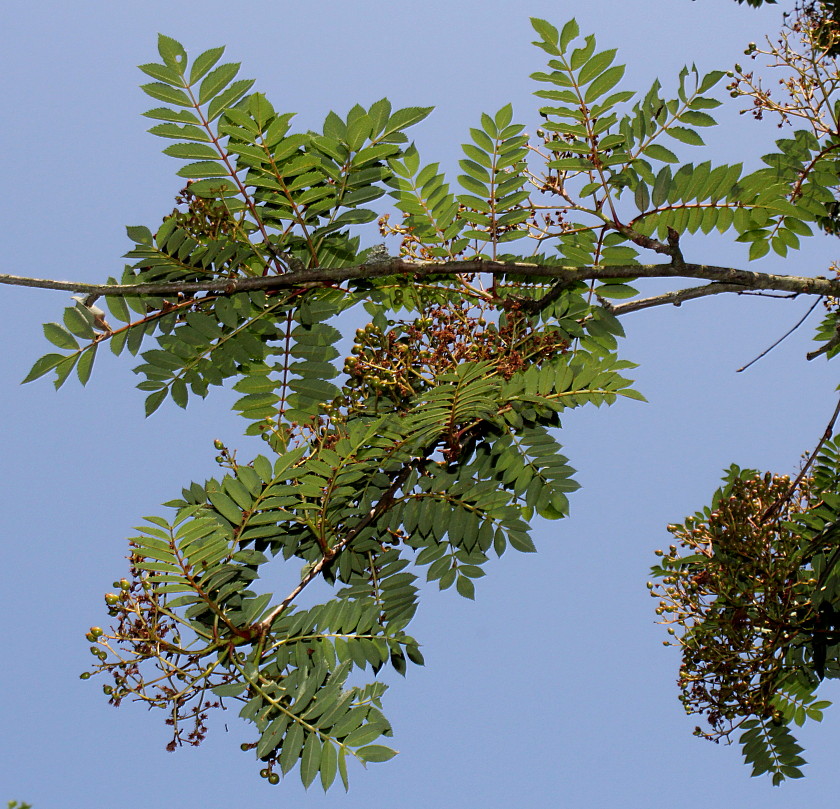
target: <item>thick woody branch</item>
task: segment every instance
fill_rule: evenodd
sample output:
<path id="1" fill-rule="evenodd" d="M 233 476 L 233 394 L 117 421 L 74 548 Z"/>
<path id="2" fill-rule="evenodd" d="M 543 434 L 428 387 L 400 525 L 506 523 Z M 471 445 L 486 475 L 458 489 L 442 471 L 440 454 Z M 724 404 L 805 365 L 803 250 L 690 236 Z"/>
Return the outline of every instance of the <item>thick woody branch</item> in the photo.
<path id="1" fill-rule="evenodd" d="M 840 281 L 819 277 L 776 275 L 732 268 L 678 261 L 667 264 L 577 267 L 521 262 L 503 262 L 476 260 L 441 262 L 413 262 L 395 258 L 390 260 L 339 268 L 315 268 L 271 276 L 247 277 L 180 283 L 100 284 L 51 280 L 0 274 L 0 284 L 69 291 L 88 295 L 127 296 L 149 295 L 153 296 L 188 295 L 203 292 L 227 294 L 255 290 L 286 289 L 387 277 L 421 280 L 433 276 L 454 276 L 462 274 L 481 273 L 496 276 L 514 274 L 537 280 L 554 281 L 565 284 L 598 279 L 675 278 L 695 278 L 734 286 L 730 291 L 770 290 L 802 294 L 840 297 Z"/>

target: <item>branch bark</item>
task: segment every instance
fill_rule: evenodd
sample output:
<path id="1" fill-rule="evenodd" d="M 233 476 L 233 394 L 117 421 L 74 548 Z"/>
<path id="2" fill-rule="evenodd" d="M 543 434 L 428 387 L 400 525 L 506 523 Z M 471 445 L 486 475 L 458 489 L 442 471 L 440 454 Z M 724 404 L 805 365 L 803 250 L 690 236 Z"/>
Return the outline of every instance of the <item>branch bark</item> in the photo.
<path id="1" fill-rule="evenodd" d="M 742 285 L 730 283 L 713 283 L 684 289 L 644 298 L 635 299 L 621 304 L 614 304 L 604 300 L 599 301 L 608 311 L 617 316 L 657 306 L 670 304 L 678 307 L 685 301 L 726 292 L 734 292 L 740 294 L 754 290 L 748 290 Z"/>
<path id="2" fill-rule="evenodd" d="M 126 296 L 161 296 L 210 292 L 229 294 L 246 291 L 297 288 L 392 276 L 420 280 L 433 276 L 451 276 L 474 273 L 498 275 L 511 274 L 569 284 L 581 281 L 604 279 L 669 278 L 702 279 L 731 287 L 712 286 L 696 288 L 689 296 L 685 290 L 669 294 L 683 297 L 671 302 L 727 291 L 735 292 L 769 290 L 801 294 L 840 297 L 840 280 L 816 277 L 777 275 L 712 265 L 685 263 L 578 267 L 522 262 L 504 262 L 477 260 L 441 262 L 413 262 L 395 258 L 390 260 L 339 268 L 317 268 L 271 276 L 233 278 L 181 283 L 98 284 L 0 274 L 0 284 L 66 291 L 89 295 Z M 621 305 L 629 312 L 632 305 L 640 302 L 633 301 Z"/>

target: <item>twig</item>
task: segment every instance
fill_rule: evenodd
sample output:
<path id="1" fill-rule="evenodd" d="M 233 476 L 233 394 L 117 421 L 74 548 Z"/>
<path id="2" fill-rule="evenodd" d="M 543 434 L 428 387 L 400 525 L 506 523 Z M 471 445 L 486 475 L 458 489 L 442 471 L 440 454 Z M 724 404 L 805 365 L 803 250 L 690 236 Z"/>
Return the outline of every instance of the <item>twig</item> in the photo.
<path id="1" fill-rule="evenodd" d="M 769 353 L 771 351 L 780 344 L 804 323 L 819 303 L 821 299 L 817 298 L 801 319 L 790 329 L 767 348 L 749 362 L 735 371 L 738 373 L 743 372 Z M 810 355 L 808 358 L 811 359 Z"/>
<path id="2" fill-rule="evenodd" d="M 408 477 L 416 461 L 413 459 L 404 465 L 395 477 L 390 487 L 386 490 L 378 501 L 360 521 L 338 542 L 330 548 L 312 567 L 296 586 L 270 614 L 252 628 L 258 634 L 263 634 L 270 630 L 272 624 L 288 607 L 304 588 L 323 571 L 324 567 L 328 564 L 357 537 L 359 533 L 365 529 L 381 515 L 392 503 L 395 494 Z"/>
<path id="3" fill-rule="evenodd" d="M 835 348 L 840 344 L 840 323 L 835 325 L 835 335 L 833 336 L 819 348 L 806 354 L 806 359 L 810 361 Z"/>
<path id="4" fill-rule="evenodd" d="M 603 299 L 601 303 L 608 311 L 617 316 L 656 306 L 671 304 L 678 307 L 685 301 L 725 292 L 746 293 L 742 284 L 711 283 L 706 285 L 668 292 L 660 295 L 637 299 L 621 304 L 613 304 Z"/>
<path id="5" fill-rule="evenodd" d="M 810 454 L 804 466 L 793 482 L 784 496 L 780 498 L 767 509 L 762 516 L 761 521 L 767 522 L 774 517 L 784 504 L 790 500 L 799 485 L 806 475 L 822 447 L 831 437 L 833 433 L 835 423 L 840 415 L 840 401 L 838 401 L 832 416 L 823 434 L 814 450 Z"/>

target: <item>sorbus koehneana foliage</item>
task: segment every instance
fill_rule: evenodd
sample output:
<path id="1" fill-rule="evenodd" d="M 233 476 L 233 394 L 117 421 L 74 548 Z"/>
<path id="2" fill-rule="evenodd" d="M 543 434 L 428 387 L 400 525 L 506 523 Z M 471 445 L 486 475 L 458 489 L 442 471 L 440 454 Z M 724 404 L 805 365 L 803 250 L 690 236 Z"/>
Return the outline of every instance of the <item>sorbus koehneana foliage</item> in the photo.
<path id="1" fill-rule="evenodd" d="M 532 23 L 547 65 L 533 73 L 540 116 L 531 126 L 518 122 L 510 103 L 481 118 L 469 134 L 454 184 L 432 163 L 424 163 L 405 131 L 428 116 L 431 108 L 393 109 L 387 100 L 326 117 L 321 131 L 301 131 L 213 48 L 190 60 L 179 42 L 161 35 L 158 62 L 143 65 L 153 134 L 173 141 L 163 151 L 182 162 L 175 206 L 156 228 L 128 227 L 132 245 L 120 283 L 78 286 L 76 303 L 43 330 L 58 351 L 39 358 L 26 380 L 52 373 L 59 388 L 74 370 L 84 385 L 101 344 L 142 359 L 137 368 L 149 415 L 168 398 L 181 407 L 226 383 L 242 395 L 234 404 L 248 434 L 263 437 L 265 453 L 246 460 L 217 440 L 218 477 L 185 487 L 129 539 L 130 571 L 104 599 L 113 625 L 89 630 L 94 674 L 103 676 L 113 705 L 132 698 L 165 711 L 174 745 L 201 743 L 211 709 L 238 703 L 240 716 L 254 726 L 252 749 L 263 777 L 275 783 L 297 766 L 304 785 L 348 783 L 347 759 L 376 763 L 393 757 L 382 680 L 362 677 L 423 662 L 419 642 L 408 631 L 419 602 L 419 576 L 471 599 L 491 554 L 534 551 L 528 527 L 533 518 L 562 519 L 577 483 L 555 435 L 564 410 L 640 397 L 625 374 L 634 365 L 618 355 L 623 312 L 725 292 L 783 290 L 826 297 L 820 354 L 838 351 L 837 281 L 760 274 L 688 262 L 680 246 L 681 234 L 734 233 L 754 258 L 787 252 L 825 223 L 835 199 L 838 126 L 797 131 L 749 175 L 739 165 L 685 162 L 686 147 L 700 147 L 719 100 L 711 94 L 726 73 L 682 69 L 672 98 L 656 83 L 642 95 L 621 88 L 624 68 L 571 20 L 561 30 L 537 18 Z M 660 614 L 684 652 L 679 681 L 684 706 L 708 719 L 707 738 L 727 738 L 737 728 L 754 771 L 796 777 L 802 760 L 787 725 L 822 716 L 814 694 L 822 678 L 840 675 L 840 579 L 836 570 L 837 444 L 826 439 L 815 466 L 794 480 L 732 468 L 710 508 L 670 530 L 676 541 L 656 567 Z M 259 588 L 262 566 L 285 564 L 301 570 L 291 591 L 276 596 Z M 705 285 L 640 299 L 632 283 L 660 277 L 704 279 Z M 304 609 L 298 597 L 316 579 L 331 587 L 329 600 Z M 762 99 L 740 72 L 730 91 Z M 797 32 L 818 52 L 820 44 L 807 27 Z"/>

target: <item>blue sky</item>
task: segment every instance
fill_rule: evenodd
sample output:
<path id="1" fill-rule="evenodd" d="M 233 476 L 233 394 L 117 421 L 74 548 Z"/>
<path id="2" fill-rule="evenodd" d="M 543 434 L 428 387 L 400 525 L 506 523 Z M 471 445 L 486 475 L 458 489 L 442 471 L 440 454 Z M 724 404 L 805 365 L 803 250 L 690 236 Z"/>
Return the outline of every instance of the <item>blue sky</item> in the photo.
<path id="1" fill-rule="evenodd" d="M 125 571 L 125 536 L 188 483 L 215 473 L 213 438 L 244 446 L 230 391 L 219 391 L 185 411 L 167 405 L 147 421 L 130 363 L 101 355 L 86 390 L 71 381 L 57 394 L 46 380 L 19 386 L 33 360 L 48 350 L 39 324 L 58 319 L 69 298 L 63 293 L 3 287 L 0 291 L 3 559 L 0 574 L 2 669 L 0 720 L 8 741 L 0 765 L 0 800 L 29 800 L 38 809 L 58 807 L 336 807 L 639 807 L 667 801 L 683 807 L 808 805 L 834 796 L 840 714 L 830 708 L 823 723 L 798 733 L 807 748 L 806 778 L 774 790 L 766 779 L 750 779 L 737 750 L 696 740 L 676 698 L 676 651 L 664 648 L 645 584 L 653 550 L 669 543 L 664 526 L 705 505 L 729 463 L 789 473 L 816 441 L 835 406 L 835 374 L 824 361 L 805 362 L 812 332 L 805 328 L 744 375 L 734 372 L 794 324 L 810 304 L 751 298 L 711 299 L 627 316 L 624 356 L 639 363 L 637 386 L 650 400 L 570 413 L 559 436 L 582 484 L 568 520 L 535 525 L 538 555 L 506 554 L 479 583 L 475 604 L 429 588 L 413 633 L 423 642 L 427 665 L 393 681 L 385 702 L 400 757 L 351 774 L 351 793 L 303 791 L 295 776 L 278 788 L 258 779 L 254 760 L 237 747 L 250 736 L 234 711 L 215 718 L 204 746 L 167 753 L 163 718 L 132 705 L 110 709 L 97 682 L 77 679 L 88 664 L 86 627 L 106 621 L 101 597 Z M 221 2 L 64 3 L 7 1 L 0 16 L 5 46 L 0 50 L 1 146 L 4 159 L 0 272 L 91 281 L 121 272 L 127 224 L 157 225 L 182 183 L 140 113 L 153 104 L 136 88 L 145 79 L 135 66 L 155 59 L 157 31 L 178 38 L 193 54 L 222 43 L 279 110 L 297 111 L 301 127 L 318 126 L 326 113 L 388 96 L 396 106 L 436 105 L 435 113 L 412 132 L 424 159 L 453 167 L 478 115 L 513 101 L 517 119 L 535 128 L 531 73 L 542 66 L 542 53 L 530 45 L 530 14 L 561 24 L 571 16 L 629 65 L 625 85 L 644 92 L 657 75 L 672 89 L 680 66 L 695 61 L 702 72 L 741 60 L 745 44 L 777 29 L 784 4 L 752 11 L 729 0 L 591 0 L 586 4 L 476 2 Z M 703 149 L 686 157 L 755 165 L 780 131 L 739 114 L 733 101 Z M 769 257 L 752 265 L 768 272 L 824 275 L 838 242 L 816 237 L 788 260 Z M 746 267 L 746 249 L 723 238 L 684 239 L 687 260 Z"/>

